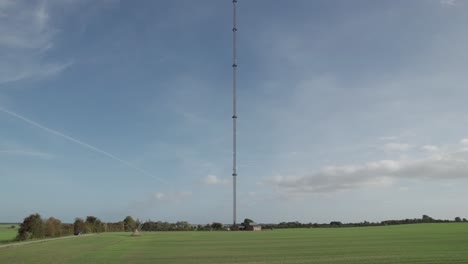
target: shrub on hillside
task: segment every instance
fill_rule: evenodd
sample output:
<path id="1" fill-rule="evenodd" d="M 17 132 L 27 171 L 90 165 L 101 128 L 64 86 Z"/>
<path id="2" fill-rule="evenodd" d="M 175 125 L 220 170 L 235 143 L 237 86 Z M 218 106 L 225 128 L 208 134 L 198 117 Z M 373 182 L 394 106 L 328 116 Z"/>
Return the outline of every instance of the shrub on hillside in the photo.
<path id="1" fill-rule="evenodd" d="M 53 217 L 51 217 L 44 223 L 45 227 L 45 237 L 58 237 L 62 235 L 62 225 L 61 221 Z"/>
<path id="2" fill-rule="evenodd" d="M 26 217 L 18 230 L 18 234 L 16 238 L 18 240 L 25 240 L 35 238 L 43 238 L 45 234 L 44 226 L 43 221 L 40 216 L 39 214 L 33 214 L 27 217 Z"/>

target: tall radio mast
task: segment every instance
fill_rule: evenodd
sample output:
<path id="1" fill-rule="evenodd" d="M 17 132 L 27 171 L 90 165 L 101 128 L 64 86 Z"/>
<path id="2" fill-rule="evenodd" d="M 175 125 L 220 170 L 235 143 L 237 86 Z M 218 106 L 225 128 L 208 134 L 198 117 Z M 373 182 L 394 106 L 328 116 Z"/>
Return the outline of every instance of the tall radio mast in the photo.
<path id="1" fill-rule="evenodd" d="M 232 64 L 233 72 L 233 114 L 232 118 L 233 122 L 233 174 L 232 172 L 233 180 L 233 225 L 236 226 L 236 181 L 237 175 L 236 156 L 237 152 L 236 145 L 236 123 L 237 119 L 236 98 L 236 90 L 237 68 L 236 40 L 237 27 L 236 22 L 236 14 L 237 0 L 233 0 L 233 30 L 232 28 L 233 34 L 233 66 Z"/>

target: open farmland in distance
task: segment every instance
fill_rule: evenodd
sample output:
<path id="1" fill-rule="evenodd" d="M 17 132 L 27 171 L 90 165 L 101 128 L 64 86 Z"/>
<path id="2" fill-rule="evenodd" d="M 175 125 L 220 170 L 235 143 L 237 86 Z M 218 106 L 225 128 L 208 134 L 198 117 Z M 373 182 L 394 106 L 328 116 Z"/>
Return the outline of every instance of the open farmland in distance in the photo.
<path id="1" fill-rule="evenodd" d="M 12 240 L 14 240 L 17 234 L 19 226 L 18 224 L 0 224 L 0 245 L 12 242 Z M 16 228 L 11 228 L 13 226 Z"/>
<path id="2" fill-rule="evenodd" d="M 106 233 L 69 239 L 4 248 L 0 248 L 0 263 L 468 263 L 468 223 L 451 223 L 449 224 L 424 224 L 354 228 L 324 228 L 272 230 L 257 232 L 146 232 L 140 237 L 131 237 L 129 233 Z"/>

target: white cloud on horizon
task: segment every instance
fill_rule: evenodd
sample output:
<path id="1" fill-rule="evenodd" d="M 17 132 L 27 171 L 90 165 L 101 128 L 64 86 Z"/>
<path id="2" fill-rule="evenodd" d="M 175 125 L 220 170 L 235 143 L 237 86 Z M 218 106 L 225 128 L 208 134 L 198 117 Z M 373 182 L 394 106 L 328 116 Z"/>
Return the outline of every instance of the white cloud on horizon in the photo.
<path id="1" fill-rule="evenodd" d="M 280 176 L 272 177 L 266 180 L 267 184 L 274 187 L 280 194 L 291 197 L 305 195 L 325 193 L 362 188 L 379 188 L 391 186 L 397 181 L 403 179 L 411 179 L 424 181 L 431 180 L 435 181 L 463 179 L 468 178 L 468 151 L 456 149 L 445 153 L 441 153 L 431 145 L 426 145 L 422 149 L 426 148 L 432 151 L 422 158 L 410 158 L 390 160 L 379 160 L 356 165 L 342 166 L 329 166 L 302 176 Z"/>

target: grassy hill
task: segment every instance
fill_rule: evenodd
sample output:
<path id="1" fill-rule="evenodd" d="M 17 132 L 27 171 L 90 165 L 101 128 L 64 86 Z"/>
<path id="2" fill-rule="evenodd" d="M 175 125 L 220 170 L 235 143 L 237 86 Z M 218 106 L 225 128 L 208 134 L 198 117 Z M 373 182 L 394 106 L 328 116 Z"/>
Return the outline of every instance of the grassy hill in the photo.
<path id="1" fill-rule="evenodd" d="M 356 228 L 300 229 L 294 229 L 253 232 L 146 232 L 140 237 L 130 237 L 130 233 L 107 233 L 84 237 L 26 245 L 8 248 L 0 248 L 0 263 L 468 263 L 468 223 L 452 224 L 426 224 Z"/>

